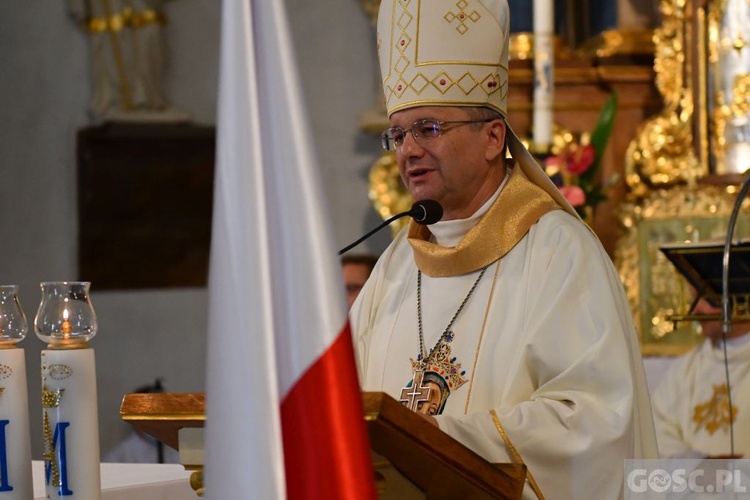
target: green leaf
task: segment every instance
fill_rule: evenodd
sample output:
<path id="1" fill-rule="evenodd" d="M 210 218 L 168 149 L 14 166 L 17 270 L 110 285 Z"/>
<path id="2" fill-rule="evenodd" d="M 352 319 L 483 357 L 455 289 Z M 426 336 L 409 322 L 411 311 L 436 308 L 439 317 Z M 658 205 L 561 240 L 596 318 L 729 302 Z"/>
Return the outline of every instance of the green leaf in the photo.
<path id="1" fill-rule="evenodd" d="M 617 93 L 613 90 L 609 97 L 601 109 L 599 117 L 591 136 L 591 143 L 595 151 L 595 157 L 593 167 L 597 167 L 601 157 L 605 149 L 613 128 L 617 112 Z"/>

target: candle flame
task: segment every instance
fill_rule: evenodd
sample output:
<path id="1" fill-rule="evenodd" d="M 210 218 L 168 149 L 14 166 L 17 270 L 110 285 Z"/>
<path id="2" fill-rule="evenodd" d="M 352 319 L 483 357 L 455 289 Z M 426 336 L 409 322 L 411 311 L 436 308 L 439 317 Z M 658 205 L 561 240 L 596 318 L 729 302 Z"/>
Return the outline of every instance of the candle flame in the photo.
<path id="1" fill-rule="evenodd" d="M 66 308 L 63 311 L 63 321 L 61 327 L 64 338 L 70 338 L 73 328 L 71 323 L 68 318 L 69 312 Z"/>

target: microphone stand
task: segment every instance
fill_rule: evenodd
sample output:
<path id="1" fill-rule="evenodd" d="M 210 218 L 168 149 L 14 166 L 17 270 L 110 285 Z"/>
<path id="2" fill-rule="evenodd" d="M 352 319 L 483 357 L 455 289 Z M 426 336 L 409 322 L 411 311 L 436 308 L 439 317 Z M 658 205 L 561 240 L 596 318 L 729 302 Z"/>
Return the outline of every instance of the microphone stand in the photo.
<path id="1" fill-rule="evenodd" d="M 729 222 L 723 254 L 722 267 L 722 341 L 724 353 L 725 365 L 725 373 L 727 385 L 727 393 L 729 409 L 730 437 L 730 452 L 732 457 L 734 457 L 733 407 L 732 402 L 726 343 L 727 336 L 731 331 L 730 309 L 729 286 L 729 263 L 731 244 L 736 223 L 742 203 L 750 187 L 750 175 L 747 176 L 737 196 Z"/>
<path id="2" fill-rule="evenodd" d="M 413 215 L 411 210 L 405 212 L 399 213 L 385 221 L 378 226 L 361 237 L 349 245 L 338 251 L 338 255 L 342 255 L 362 242 L 375 233 L 396 220 L 405 216 Z"/>

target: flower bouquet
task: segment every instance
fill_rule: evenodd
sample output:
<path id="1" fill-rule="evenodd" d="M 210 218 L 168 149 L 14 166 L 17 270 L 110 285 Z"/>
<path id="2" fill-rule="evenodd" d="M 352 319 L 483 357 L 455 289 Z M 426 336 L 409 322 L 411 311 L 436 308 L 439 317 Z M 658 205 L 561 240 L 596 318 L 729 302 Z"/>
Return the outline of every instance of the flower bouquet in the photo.
<path id="1" fill-rule="evenodd" d="M 617 107 L 617 94 L 613 91 L 601 110 L 594 130 L 590 133 L 585 132 L 577 134 L 567 132 L 555 137 L 551 155 L 544 160 L 544 170 L 583 219 L 587 219 L 592 215 L 594 207 L 607 198 L 606 190 L 618 179 L 616 175 L 607 180 L 602 181 L 596 175 L 600 162 L 613 128 Z"/>

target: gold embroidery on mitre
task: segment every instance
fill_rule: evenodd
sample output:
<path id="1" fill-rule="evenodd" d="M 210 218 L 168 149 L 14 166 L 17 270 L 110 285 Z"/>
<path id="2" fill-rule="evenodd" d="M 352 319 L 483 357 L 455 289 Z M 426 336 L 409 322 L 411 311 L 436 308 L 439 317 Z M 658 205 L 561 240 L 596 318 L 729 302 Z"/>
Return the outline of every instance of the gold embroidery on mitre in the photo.
<path id="1" fill-rule="evenodd" d="M 47 408 L 57 408 L 63 395 L 64 389 L 50 390 L 44 384 L 42 394 L 42 402 L 44 410 L 43 417 L 43 434 L 44 448 L 43 459 L 50 464 L 51 472 L 50 482 L 53 487 L 59 487 L 61 483 L 59 464 L 55 459 L 53 435 Z"/>
<path id="2" fill-rule="evenodd" d="M 400 109 L 427 105 L 488 106 L 506 116 L 508 86 L 507 8 L 499 4 L 490 6 L 479 0 L 383 0 L 378 18 L 378 50 L 387 112 L 389 116 Z"/>
<path id="3" fill-rule="evenodd" d="M 5 390 L 5 388 L 4 387 L 0 387 L 0 396 L 1 398 L 3 394 Z"/>
<path id="4" fill-rule="evenodd" d="M 465 9 L 469 3 L 465 0 L 459 0 L 456 4 L 460 12 L 456 13 L 449 11 L 445 14 L 444 18 L 449 24 L 453 24 L 453 21 L 458 20 L 458 24 L 455 29 L 462 35 L 468 31 L 469 27 L 466 23 L 467 19 L 476 23 L 482 16 L 475 10 L 468 14 Z"/>
<path id="5" fill-rule="evenodd" d="M 4 364 L 0 364 L 0 379 L 6 379 L 13 375 L 13 368 L 9 366 Z"/>
<path id="6" fill-rule="evenodd" d="M 545 190 L 529 181 L 521 168 L 517 166 L 508 172 L 510 177 L 497 199 L 482 218 L 461 240 L 455 248 L 442 247 L 429 241 L 431 234 L 428 227 L 411 222 L 409 227 L 408 240 L 412 247 L 416 264 L 423 273 L 432 277 L 457 276 L 473 272 L 498 260 L 511 250 L 543 215 L 560 207 Z"/>
<path id="7" fill-rule="evenodd" d="M 730 413 L 729 401 L 729 397 L 726 384 L 713 385 L 713 394 L 709 401 L 696 405 L 694 409 L 693 420 L 696 425 L 696 431 L 704 428 L 709 435 L 713 435 L 716 431 L 721 430 L 725 432 L 729 429 L 730 423 L 736 421 L 736 417 L 739 410 L 736 406 L 732 407 Z"/>

